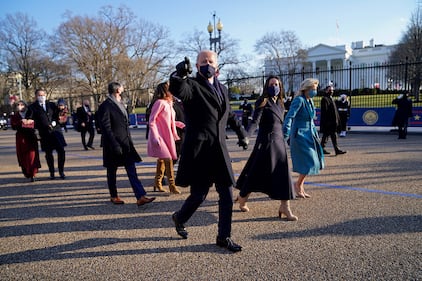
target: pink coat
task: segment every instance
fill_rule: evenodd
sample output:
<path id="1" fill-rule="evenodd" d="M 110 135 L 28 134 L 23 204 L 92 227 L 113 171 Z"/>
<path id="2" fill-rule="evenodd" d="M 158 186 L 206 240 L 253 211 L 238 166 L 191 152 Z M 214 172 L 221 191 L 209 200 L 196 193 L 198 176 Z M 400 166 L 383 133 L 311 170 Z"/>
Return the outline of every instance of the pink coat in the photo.
<path id="1" fill-rule="evenodd" d="M 159 99 L 154 102 L 149 119 L 149 132 L 147 150 L 149 157 L 166 158 L 176 160 L 177 157 L 175 141 L 180 139 L 176 131 L 175 113 L 172 101 L 168 101 L 163 99 Z"/>

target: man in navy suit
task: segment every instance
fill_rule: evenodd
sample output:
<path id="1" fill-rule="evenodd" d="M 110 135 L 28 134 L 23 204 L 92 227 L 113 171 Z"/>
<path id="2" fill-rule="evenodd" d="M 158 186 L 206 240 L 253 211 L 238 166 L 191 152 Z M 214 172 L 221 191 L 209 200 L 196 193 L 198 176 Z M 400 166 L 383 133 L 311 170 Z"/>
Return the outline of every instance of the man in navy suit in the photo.
<path id="1" fill-rule="evenodd" d="M 180 186 L 190 186 L 190 194 L 179 211 L 175 212 L 172 217 L 178 234 L 186 239 L 188 235 L 184 225 L 206 198 L 210 188 L 214 183 L 219 196 L 219 209 L 218 232 L 216 244 L 234 252 L 240 251 L 241 247 L 230 238 L 231 233 L 232 211 L 233 204 L 232 189 L 234 178 L 226 142 L 226 129 L 227 123 L 236 132 L 239 139 L 239 145 L 246 149 L 248 144 L 246 133 L 230 107 L 227 88 L 220 83 L 217 78 L 218 71 L 217 54 L 212 51 L 202 51 L 198 54 L 196 65 L 198 73 L 194 79 L 186 76 L 192 71 L 188 58 L 176 66 L 176 72 L 171 75 L 170 82 L 170 91 L 183 102 L 186 125 L 185 136 L 176 178 L 176 184 Z"/>
<path id="2" fill-rule="evenodd" d="M 59 110 L 56 104 L 46 100 L 46 93 L 44 89 L 38 89 L 35 91 L 36 101 L 29 106 L 26 115 L 26 119 L 30 119 L 34 120 L 35 127 L 38 131 L 41 139 L 41 148 L 45 153 L 46 160 L 50 174 L 50 179 L 55 179 L 55 175 L 53 150 L 56 150 L 58 159 L 58 170 L 61 179 L 65 179 L 64 169 L 65 159 L 65 152 L 64 147 L 67 145 L 63 136 L 59 122 Z"/>

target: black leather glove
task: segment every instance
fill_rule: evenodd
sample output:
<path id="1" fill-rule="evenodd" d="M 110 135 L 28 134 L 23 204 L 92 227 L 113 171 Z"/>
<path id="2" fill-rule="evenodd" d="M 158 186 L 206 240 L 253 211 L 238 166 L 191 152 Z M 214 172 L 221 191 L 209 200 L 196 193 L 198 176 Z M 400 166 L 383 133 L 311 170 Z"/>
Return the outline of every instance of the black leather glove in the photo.
<path id="1" fill-rule="evenodd" d="M 184 61 L 181 62 L 176 65 L 176 70 L 177 76 L 182 77 L 180 78 L 185 78 L 187 75 L 192 73 L 192 67 L 190 63 L 190 61 L 188 57 L 185 57 Z"/>
<path id="2" fill-rule="evenodd" d="M 246 136 L 245 138 L 241 139 L 240 138 L 237 144 L 245 150 L 248 148 L 249 140 Z"/>

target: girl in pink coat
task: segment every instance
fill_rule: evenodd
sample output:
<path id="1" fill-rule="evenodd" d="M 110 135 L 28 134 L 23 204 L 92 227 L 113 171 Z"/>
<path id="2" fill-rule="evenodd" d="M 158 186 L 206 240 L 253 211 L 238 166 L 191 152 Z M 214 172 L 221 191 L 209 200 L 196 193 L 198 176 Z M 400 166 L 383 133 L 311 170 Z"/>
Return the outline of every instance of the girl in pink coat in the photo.
<path id="1" fill-rule="evenodd" d="M 183 123 L 175 121 L 175 112 L 173 108 L 173 97 L 169 90 L 169 85 L 167 81 L 159 84 L 156 89 L 152 103 L 151 112 L 149 119 L 149 132 L 147 150 L 148 156 L 157 158 L 157 166 L 154 185 L 154 191 L 167 192 L 162 186 L 162 181 L 165 172 L 169 183 L 169 188 L 171 193 L 180 194 L 181 192 L 176 186 L 175 184 L 173 160 L 177 160 L 176 144 L 175 142 L 180 139 L 176 131 L 176 126 L 181 128 L 185 127 Z"/>

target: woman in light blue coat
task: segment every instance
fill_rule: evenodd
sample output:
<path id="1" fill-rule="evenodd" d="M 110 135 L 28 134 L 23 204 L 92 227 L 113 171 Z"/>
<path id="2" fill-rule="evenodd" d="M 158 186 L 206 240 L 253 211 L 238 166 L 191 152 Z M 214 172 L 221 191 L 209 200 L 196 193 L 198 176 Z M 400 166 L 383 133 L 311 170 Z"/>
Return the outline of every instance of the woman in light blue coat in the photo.
<path id="1" fill-rule="evenodd" d="M 293 100 L 284 122 L 283 129 L 284 137 L 290 144 L 291 155 L 293 167 L 293 171 L 299 173 L 298 178 L 294 185 L 295 189 L 296 197 L 304 198 L 308 198 L 311 196 L 305 192 L 303 187 L 306 175 L 318 174 L 324 167 L 324 157 L 317 130 L 313 120 L 316 115 L 315 107 L 312 98 L 317 95 L 318 79 L 307 78 L 300 84 L 300 89 Z"/>

